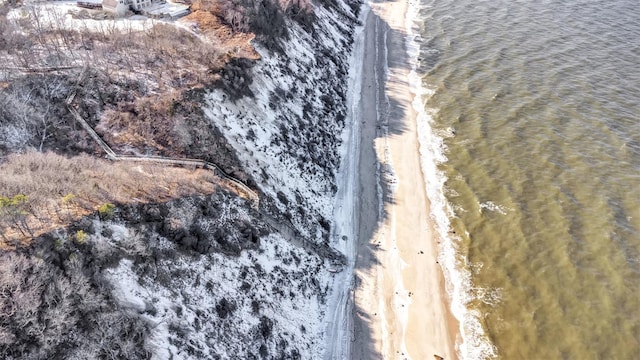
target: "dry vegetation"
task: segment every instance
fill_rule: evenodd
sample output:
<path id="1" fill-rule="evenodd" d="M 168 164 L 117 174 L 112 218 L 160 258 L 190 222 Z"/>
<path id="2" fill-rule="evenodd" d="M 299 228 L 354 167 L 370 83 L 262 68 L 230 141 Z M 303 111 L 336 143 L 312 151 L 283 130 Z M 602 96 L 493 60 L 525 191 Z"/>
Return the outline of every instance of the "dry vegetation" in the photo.
<path id="1" fill-rule="evenodd" d="M 114 210 L 105 204 L 113 204 L 162 202 L 170 199 L 199 194 L 210 194 L 220 188 L 239 193 L 231 184 L 218 178 L 209 170 L 171 167 L 123 162 L 111 162 L 84 155 L 68 158 L 52 153 L 31 152 L 21 155 L 10 155 L 0 167 L 0 206 L 0 234 L 2 242 L 0 248 L 7 249 L 19 244 L 27 244 L 32 238 L 51 231 L 97 211 L 104 217 Z"/>
<path id="2" fill-rule="evenodd" d="M 101 154 L 95 144 L 74 121 L 63 102 L 74 87 L 80 66 L 87 69 L 88 76 L 81 86 L 75 101 L 79 110 L 117 150 L 209 159 L 216 156 L 224 170 L 235 175 L 242 175 L 222 135 L 204 121 L 202 112 L 197 104 L 199 93 L 196 89 L 238 77 L 224 75 L 236 71 L 238 57 L 246 57 L 248 62 L 240 62 L 242 71 L 258 57 L 250 43 L 254 35 L 234 33 L 223 24 L 223 31 L 207 32 L 208 42 L 194 34 L 173 25 L 158 23 L 144 29 L 108 25 L 89 28 L 69 28 L 66 14 L 43 10 L 37 5 L 23 9 L 18 17 L 7 18 L 9 6 L 0 6 L 0 61 L 4 66 L 0 68 L 0 174 L 0 248 L 5 249 L 28 243 L 32 239 L 97 211 L 112 210 L 105 205 L 156 202 L 197 194 L 209 194 L 221 187 L 237 193 L 230 184 L 215 177 L 210 171 L 128 163 L 112 163 L 81 154 Z M 47 151 L 52 151 L 81 156 L 65 157 Z M 236 81 L 243 89 L 249 81 Z"/>
<path id="3" fill-rule="evenodd" d="M 15 11 L 12 17 L 7 16 L 10 6 L 0 6 L 0 84 L 0 99 L 17 104 L 31 95 L 29 86 L 19 86 L 29 73 L 47 71 L 58 74 L 57 84 L 64 84 L 40 97 L 39 106 L 52 107 L 67 95 L 79 69 L 86 66 L 99 81 L 95 81 L 91 90 L 97 93 L 93 100 L 91 117 L 99 117 L 104 110 L 109 114 L 148 103 L 183 97 L 182 92 L 210 86 L 229 86 L 234 94 L 241 96 L 248 94 L 246 88 L 251 81 L 245 72 L 259 56 L 250 44 L 253 34 L 232 31 L 230 27 L 216 22 L 216 18 L 205 21 L 209 29 L 203 37 L 169 23 L 121 23 L 116 26 L 114 22 L 97 23 L 99 25 L 70 27 L 70 17 L 50 6 L 46 12 L 42 6 L 36 5 Z M 0 132 L 0 149 L 7 142 L 7 152 L 31 146 L 42 149 L 36 137 L 46 138 L 46 134 L 34 134 L 43 129 L 42 118 L 28 121 L 36 124 L 27 129 L 23 126 L 14 126 Z M 24 113 L 24 107 L 10 106 L 13 125 L 20 121 L 15 114 Z M 51 75 L 42 75 L 42 82 L 52 82 Z M 145 135 L 132 133 L 133 137 Z"/>
<path id="4" fill-rule="evenodd" d="M 123 203 L 141 201 L 160 201 L 185 195 L 213 191 L 189 180 L 210 181 L 196 176 L 184 176 L 185 169 L 135 167 L 130 164 L 112 164 L 77 155 L 84 153 L 97 155 L 101 152 L 68 113 L 64 104 L 65 97 L 76 87 L 76 78 L 82 67 L 88 75 L 79 86 L 74 106 L 113 148 L 120 153 L 199 158 L 216 163 L 226 172 L 251 184 L 252 180 L 243 172 L 233 151 L 217 128 L 206 121 L 201 108 L 203 89 L 212 86 L 224 87 L 231 100 L 251 95 L 251 65 L 259 57 L 250 42 L 255 38 L 270 50 L 282 51 L 282 40 L 288 37 L 287 16 L 310 30 L 313 26 L 313 7 L 308 0 L 197 0 L 192 4 L 193 12 L 185 21 L 192 31 L 167 23 L 154 23 L 146 27 L 134 22 L 104 22 L 90 26 L 70 26 L 71 16 L 54 10 L 55 6 L 43 4 L 25 6 L 7 16 L 12 8 L 7 4 L 0 5 L 0 64 L 0 118 L 0 170 L 4 175 L 0 182 L 0 196 L 5 197 L 2 220 L 2 235 L 6 244 L 37 235 L 94 211 L 104 203 Z M 183 193 L 161 188 L 173 183 L 180 189 L 190 189 Z M 76 156 L 72 159 L 41 152 L 48 151 Z M 15 152 L 28 152 L 20 156 L 8 156 Z"/>
<path id="5" fill-rule="evenodd" d="M 168 155 L 180 155 L 189 154 L 188 150 L 199 137 L 192 133 L 198 129 L 190 126 L 191 115 L 198 112 L 198 106 L 183 98 L 180 92 L 170 92 L 164 94 L 136 99 L 131 103 L 121 103 L 105 111 L 97 127 L 97 131 L 103 136 L 104 140 L 118 148 L 123 144 L 138 149 L 152 148 Z"/>
<path id="6" fill-rule="evenodd" d="M 68 112 L 64 106 L 64 98 L 69 90 L 68 80 L 63 76 L 55 75 L 43 76 L 32 74 L 8 83 L 6 87 L 0 89 L 0 156 L 10 152 L 30 147 L 42 150 L 51 147 L 53 138 L 59 144 L 83 144 L 83 135 L 70 126 L 67 118 Z"/>
<path id="7" fill-rule="evenodd" d="M 245 56 L 255 60 L 257 56 L 249 43 L 252 37 L 248 34 L 227 34 L 222 38 L 210 37 L 209 41 L 204 41 L 195 34 L 168 23 L 126 23 L 106 22 L 91 26 L 70 27 L 68 15 L 54 7 L 44 8 L 37 6 L 20 9 L 18 17 L 7 18 L 10 7 L 0 5 L 0 29 L 3 35 L 0 45 L 0 57 L 15 76 L 15 68 L 31 69 L 52 68 L 62 68 L 86 65 L 101 69 L 116 82 L 125 79 L 145 80 L 149 91 L 161 91 L 205 84 L 215 80 L 215 76 L 231 58 Z"/>
<path id="8" fill-rule="evenodd" d="M 258 41 L 270 50 L 283 51 L 282 40 L 288 38 L 287 16 L 310 29 L 313 22 L 313 5 L 307 0 L 196 0 L 192 4 L 193 13 L 180 21 L 186 26 L 177 26 L 171 23 L 115 22 L 107 20 L 90 24 L 77 19 L 86 17 L 86 11 L 68 14 L 50 4 L 35 4 L 16 8 L 7 3 L 0 5 L 0 73 L 0 156 L 30 148 L 75 154 L 79 152 L 96 153 L 96 148 L 65 112 L 62 101 L 71 90 L 79 69 L 87 67 L 91 75 L 82 85 L 77 102 L 81 114 L 96 128 L 109 144 L 121 152 L 204 158 L 212 162 L 213 157 L 222 158 L 222 168 L 243 178 L 235 160 L 218 131 L 205 123 L 200 107 L 198 90 L 213 86 L 223 88 L 232 100 L 252 95 L 250 69 L 259 57 L 251 42 Z"/>
<path id="9" fill-rule="evenodd" d="M 283 51 L 280 40 L 288 37 L 288 30 L 284 19 L 288 17 L 299 23 L 307 29 L 311 29 L 314 20 L 313 7 L 310 0 L 194 0 L 191 8 L 193 12 L 191 18 L 204 20 L 197 23 L 204 25 L 204 29 L 229 28 L 236 33 L 252 33 L 257 35 L 258 40 L 270 50 Z M 219 24 L 224 24 L 222 28 Z"/>
<path id="10" fill-rule="evenodd" d="M 213 9 L 203 6 L 201 2 L 197 2 L 192 5 L 190 14 L 180 20 L 182 22 L 194 24 L 198 31 L 211 41 L 216 43 L 221 53 L 226 55 L 229 59 L 240 57 L 255 60 L 259 59 L 259 55 L 255 50 L 251 42 L 255 37 L 254 33 L 234 30 L 234 28 L 223 21 L 218 14 L 217 9 Z"/>

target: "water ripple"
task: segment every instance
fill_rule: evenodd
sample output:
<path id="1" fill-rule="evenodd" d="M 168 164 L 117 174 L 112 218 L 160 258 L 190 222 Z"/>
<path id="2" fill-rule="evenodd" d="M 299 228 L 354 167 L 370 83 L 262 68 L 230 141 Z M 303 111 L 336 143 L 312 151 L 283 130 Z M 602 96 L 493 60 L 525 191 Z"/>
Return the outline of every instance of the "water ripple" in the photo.
<path id="1" fill-rule="evenodd" d="M 423 2 L 420 14 L 422 38 L 420 57 L 425 86 L 435 90 L 425 105 L 434 117 L 433 130 L 444 139 L 448 161 L 439 166 L 447 177 L 445 193 L 456 216 L 451 222 L 466 247 L 459 249 L 471 271 L 476 299 L 471 310 L 481 312 L 482 326 L 497 347 L 499 356 L 505 359 L 572 358 L 600 358 L 631 359 L 640 352 L 640 206 L 640 71 L 640 8 L 634 0 L 578 0 L 508 1 L 436 0 Z M 500 296 L 489 295 L 484 289 L 500 289 Z M 454 128 L 456 136 L 441 136 Z"/>

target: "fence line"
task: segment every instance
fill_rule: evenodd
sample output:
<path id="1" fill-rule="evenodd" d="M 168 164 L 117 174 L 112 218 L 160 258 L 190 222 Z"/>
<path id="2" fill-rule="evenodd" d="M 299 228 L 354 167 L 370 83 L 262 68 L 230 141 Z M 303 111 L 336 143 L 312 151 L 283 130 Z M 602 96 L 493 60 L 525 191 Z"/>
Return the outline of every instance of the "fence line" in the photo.
<path id="1" fill-rule="evenodd" d="M 254 200 L 256 209 L 257 209 L 259 204 L 259 197 L 257 193 L 240 180 L 229 175 L 221 169 L 218 165 L 204 160 L 184 158 L 174 158 L 155 156 L 139 156 L 119 155 L 115 155 L 112 160 L 121 161 L 127 161 L 150 162 L 186 166 L 202 167 L 204 169 L 213 169 L 222 177 L 238 186 L 247 193 Z"/>
<path id="2" fill-rule="evenodd" d="M 29 73 L 43 73 L 74 69 L 81 67 L 77 65 L 71 65 L 69 66 L 47 67 L 34 68 L 28 67 L 10 67 L 4 66 L 0 67 L 0 70 L 15 71 L 21 71 Z"/>

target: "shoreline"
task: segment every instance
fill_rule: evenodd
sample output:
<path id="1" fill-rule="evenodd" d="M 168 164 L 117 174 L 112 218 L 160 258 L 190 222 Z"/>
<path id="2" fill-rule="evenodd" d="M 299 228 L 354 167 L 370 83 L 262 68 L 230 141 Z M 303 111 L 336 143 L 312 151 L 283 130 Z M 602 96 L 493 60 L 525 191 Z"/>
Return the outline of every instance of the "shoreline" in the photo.
<path id="1" fill-rule="evenodd" d="M 410 87 L 411 66 L 408 51 L 406 23 L 408 0 L 394 2 L 372 3 L 365 25 L 360 107 L 361 123 L 359 161 L 359 203 L 355 210 L 359 211 L 357 252 L 354 271 L 355 283 L 352 319 L 354 336 L 351 358 L 369 358 L 373 354 L 386 358 L 429 359 L 436 355 L 448 359 L 457 359 L 458 322 L 451 312 L 442 269 L 438 263 L 438 234 L 430 214 L 430 203 L 425 189 L 420 157 L 417 124 L 417 114 L 412 105 L 417 94 Z M 372 194 L 376 188 L 381 194 Z"/>

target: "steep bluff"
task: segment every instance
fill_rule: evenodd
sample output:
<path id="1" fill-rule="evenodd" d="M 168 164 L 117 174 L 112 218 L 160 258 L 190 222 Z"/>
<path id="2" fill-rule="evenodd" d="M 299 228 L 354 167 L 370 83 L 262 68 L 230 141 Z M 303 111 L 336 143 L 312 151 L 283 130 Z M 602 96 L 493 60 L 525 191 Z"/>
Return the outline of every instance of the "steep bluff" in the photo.
<path id="1" fill-rule="evenodd" d="M 9 206 L 3 208 L 2 224 L 7 233 L 27 236 L 36 220 L 61 225 L 0 254 L 0 286 L 5 296 L 0 302 L 0 357 L 32 359 L 59 357 L 70 359 L 117 358 L 140 359 L 321 358 L 324 348 L 326 301 L 333 274 L 341 259 L 328 247 L 337 171 L 340 163 L 342 133 L 346 125 L 347 62 L 351 49 L 359 4 L 336 0 L 304 6 L 305 12 L 294 12 L 289 4 L 279 4 L 286 33 L 276 38 L 258 31 L 254 45 L 260 59 L 230 59 L 209 78 L 205 70 L 151 77 L 136 76 L 137 63 L 121 71 L 105 72 L 95 65 L 84 66 L 88 76 L 76 85 L 77 71 L 49 75 L 9 73 L 3 85 L 14 96 L 4 102 L 0 147 L 5 174 L 1 180 Z M 120 177 L 138 172 L 145 175 L 127 183 L 110 176 L 111 187 L 101 183 L 99 172 L 112 170 L 104 159 L 92 168 L 91 183 L 68 187 L 48 187 L 46 197 L 37 183 L 27 190 L 21 176 L 32 178 L 58 155 L 34 156 L 17 170 L 15 156 L 29 156 L 37 149 L 65 155 L 72 163 L 79 153 L 102 156 L 100 150 L 65 111 L 62 102 L 73 88 L 78 88 L 74 108 L 118 154 L 200 158 L 215 164 L 256 191 L 260 199 L 258 206 L 228 183 L 192 169 L 181 169 L 171 176 L 190 176 L 190 182 L 173 181 L 170 176 L 153 176 L 163 168 L 137 164 L 119 165 Z M 15 115 L 30 109 L 56 120 L 40 128 L 36 118 Z M 11 197 L 28 191 L 29 203 L 12 205 Z M 21 109 L 17 103 L 40 84 L 44 84 Z M 80 51 L 101 46 L 103 39 L 91 39 Z M 40 104 L 52 104 L 52 113 L 45 114 Z M 66 61 L 75 62 L 73 53 L 61 52 Z M 144 184 L 157 178 L 154 190 Z M 25 214 L 5 212 L 19 207 Z M 254 21 L 242 26 L 266 26 Z M 171 59 L 187 61 L 173 53 Z M 103 207 L 111 199 L 115 207 Z"/>

